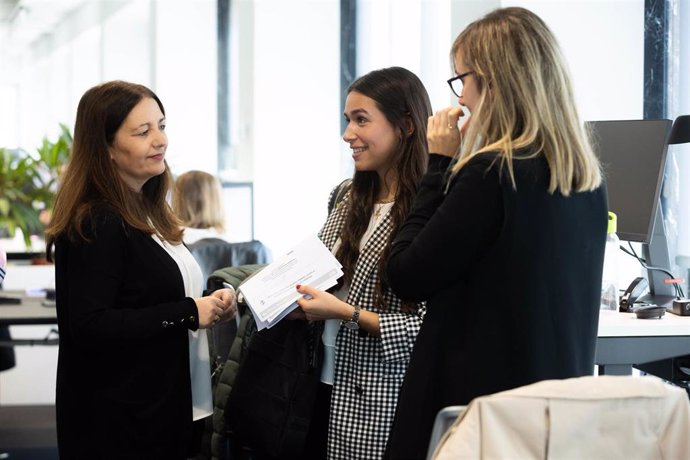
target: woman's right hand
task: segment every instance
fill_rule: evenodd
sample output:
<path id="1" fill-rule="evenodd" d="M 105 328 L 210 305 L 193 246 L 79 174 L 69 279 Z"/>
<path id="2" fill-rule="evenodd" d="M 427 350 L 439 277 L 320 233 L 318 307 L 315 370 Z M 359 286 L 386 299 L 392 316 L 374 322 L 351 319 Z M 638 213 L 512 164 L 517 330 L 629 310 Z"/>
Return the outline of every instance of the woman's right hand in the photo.
<path id="1" fill-rule="evenodd" d="M 223 307 L 224 305 L 223 301 L 215 297 L 209 296 L 196 298 L 194 300 L 197 306 L 199 322 L 199 329 L 203 329 L 211 327 L 219 321 L 224 311 Z"/>
<path id="2" fill-rule="evenodd" d="M 427 140 L 429 152 L 444 155 L 450 157 L 454 157 L 461 143 L 461 132 L 458 128 L 459 117 L 463 115 L 463 111 L 461 107 L 449 107 L 436 112 L 434 115 L 429 117 L 427 127 Z"/>

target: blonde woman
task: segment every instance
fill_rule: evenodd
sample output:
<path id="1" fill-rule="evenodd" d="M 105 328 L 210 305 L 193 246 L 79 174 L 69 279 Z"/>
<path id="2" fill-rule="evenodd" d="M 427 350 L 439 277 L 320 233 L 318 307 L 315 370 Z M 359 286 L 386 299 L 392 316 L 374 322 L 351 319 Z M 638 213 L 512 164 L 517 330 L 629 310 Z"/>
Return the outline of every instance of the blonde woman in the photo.
<path id="1" fill-rule="evenodd" d="M 201 171 L 189 171 L 179 176 L 176 181 L 173 199 L 173 209 L 185 226 L 184 237 L 184 242 L 189 245 L 203 238 L 225 238 L 225 218 L 222 200 L 222 191 L 220 182 L 214 175 Z"/>
<path id="2" fill-rule="evenodd" d="M 395 294 L 407 301 L 427 300 L 427 315 L 420 330 L 400 397 L 387 451 L 389 458 L 425 458 L 435 414 L 445 406 L 466 404 L 475 397 L 539 381 L 592 374 L 607 218 L 606 195 L 598 163 L 576 111 L 569 75 L 554 36 L 542 20 L 524 8 L 507 8 L 496 10 L 468 26 L 455 40 L 451 54 L 456 75 L 448 83 L 472 117 L 458 130 L 459 107 L 443 109 L 429 119 L 427 136 L 430 155 L 427 173 L 418 192 L 414 206 L 394 241 L 388 265 L 388 280 Z"/>

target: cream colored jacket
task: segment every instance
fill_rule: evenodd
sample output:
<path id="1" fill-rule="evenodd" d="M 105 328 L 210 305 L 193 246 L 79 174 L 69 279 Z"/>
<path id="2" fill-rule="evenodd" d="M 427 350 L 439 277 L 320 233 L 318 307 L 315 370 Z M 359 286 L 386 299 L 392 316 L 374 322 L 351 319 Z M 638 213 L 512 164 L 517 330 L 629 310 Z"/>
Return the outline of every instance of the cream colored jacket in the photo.
<path id="1" fill-rule="evenodd" d="M 441 440 L 434 455 L 435 459 L 655 459 L 690 459 L 690 405 L 685 390 L 664 383 L 653 377 L 625 377 L 602 376 L 545 381 L 473 400 Z"/>

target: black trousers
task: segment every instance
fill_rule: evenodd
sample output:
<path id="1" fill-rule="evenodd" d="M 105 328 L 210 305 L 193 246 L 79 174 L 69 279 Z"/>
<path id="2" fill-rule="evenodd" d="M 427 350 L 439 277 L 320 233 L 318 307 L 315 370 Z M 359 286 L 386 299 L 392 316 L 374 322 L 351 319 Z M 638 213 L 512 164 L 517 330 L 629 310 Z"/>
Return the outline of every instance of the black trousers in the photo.
<path id="1" fill-rule="evenodd" d="M 328 431 L 332 385 L 320 383 L 318 389 L 312 417 L 310 424 L 305 448 L 304 459 L 313 460 L 325 460 L 327 451 Z"/>

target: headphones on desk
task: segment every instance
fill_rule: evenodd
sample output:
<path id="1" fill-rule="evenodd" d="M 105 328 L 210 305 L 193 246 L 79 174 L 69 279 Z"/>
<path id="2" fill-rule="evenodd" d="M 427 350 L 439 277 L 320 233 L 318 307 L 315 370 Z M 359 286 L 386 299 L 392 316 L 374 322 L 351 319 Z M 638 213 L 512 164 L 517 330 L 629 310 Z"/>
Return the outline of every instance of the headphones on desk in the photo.
<path id="1" fill-rule="evenodd" d="M 622 296 L 619 303 L 619 312 L 631 312 L 635 313 L 638 319 L 644 319 L 661 318 L 665 313 L 666 309 L 662 306 L 641 302 L 637 302 L 637 299 L 645 293 L 648 289 L 648 282 L 646 278 L 642 277 L 636 277 L 628 287 Z"/>
<path id="2" fill-rule="evenodd" d="M 634 312 L 634 305 L 638 298 L 644 294 L 648 289 L 648 282 L 646 278 L 642 277 L 637 277 L 630 284 L 620 299 L 619 306 L 619 312 Z"/>

